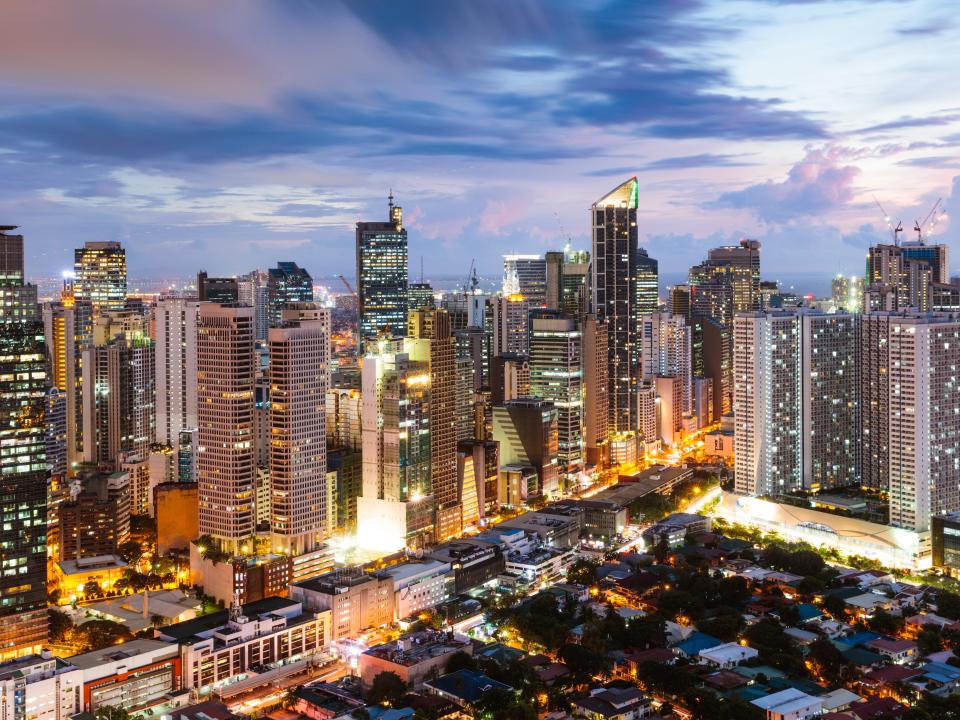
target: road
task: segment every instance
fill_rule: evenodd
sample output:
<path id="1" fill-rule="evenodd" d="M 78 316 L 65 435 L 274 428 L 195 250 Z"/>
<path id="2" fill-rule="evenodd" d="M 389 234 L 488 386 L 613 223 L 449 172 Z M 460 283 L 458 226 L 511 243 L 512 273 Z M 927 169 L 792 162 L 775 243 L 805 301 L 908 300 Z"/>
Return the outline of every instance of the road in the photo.
<path id="1" fill-rule="evenodd" d="M 321 667 L 305 667 L 298 671 L 264 680 L 264 684 L 259 684 L 249 690 L 222 700 L 231 712 L 248 715 L 265 711 L 280 704 L 290 688 L 316 681 L 336 681 L 347 675 L 349 671 L 346 665 L 336 660 Z"/>

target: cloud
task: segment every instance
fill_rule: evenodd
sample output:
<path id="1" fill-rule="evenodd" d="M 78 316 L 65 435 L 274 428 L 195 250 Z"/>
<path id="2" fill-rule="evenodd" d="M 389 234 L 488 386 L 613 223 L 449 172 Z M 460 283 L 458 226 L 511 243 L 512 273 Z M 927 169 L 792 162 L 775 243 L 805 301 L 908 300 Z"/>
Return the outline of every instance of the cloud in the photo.
<path id="1" fill-rule="evenodd" d="M 640 169 L 644 171 L 684 169 L 707 167 L 740 167 L 749 166 L 754 163 L 743 162 L 738 155 L 718 154 L 703 154 L 662 158 L 643 165 Z"/>
<path id="2" fill-rule="evenodd" d="M 920 117 L 908 116 L 903 116 L 895 120 L 869 126 L 860 129 L 855 132 L 862 133 L 867 133 L 923 127 L 937 127 L 950 125 L 960 121 L 960 113 L 950 113 L 937 115 Z"/>
<path id="3" fill-rule="evenodd" d="M 909 38 L 924 37 L 930 37 L 940 35 L 952 29 L 952 23 L 944 19 L 933 20 L 925 24 L 917 25 L 910 27 L 900 28 L 896 31 L 901 36 Z"/>
<path id="4" fill-rule="evenodd" d="M 793 166 L 789 171 L 786 179 L 779 182 L 771 180 L 736 191 L 724 193 L 714 201 L 706 204 L 707 208 L 731 208 L 748 210 L 767 223 L 784 223 L 802 217 L 822 216 L 846 204 L 854 196 L 853 183 L 861 171 L 857 166 L 839 164 L 840 153 L 827 146 L 819 149 L 809 148 L 803 160 Z"/>
<path id="5" fill-rule="evenodd" d="M 637 170 L 635 166 L 617 166 L 588 171 L 581 173 L 581 175 L 587 177 L 632 176 Z"/>
<path id="6" fill-rule="evenodd" d="M 910 167 L 935 168 L 956 169 L 960 168 L 960 160 L 955 156 L 930 156 L 911 158 L 898 161 L 898 165 Z"/>

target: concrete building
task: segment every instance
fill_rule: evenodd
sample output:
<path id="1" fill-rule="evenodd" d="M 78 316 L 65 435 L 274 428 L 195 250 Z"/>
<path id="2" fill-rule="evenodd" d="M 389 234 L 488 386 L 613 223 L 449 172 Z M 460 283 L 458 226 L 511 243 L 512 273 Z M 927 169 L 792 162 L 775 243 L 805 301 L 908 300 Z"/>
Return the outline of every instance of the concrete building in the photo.
<path id="1" fill-rule="evenodd" d="M 259 672 L 258 667 L 269 669 L 309 658 L 322 652 L 330 643 L 330 613 L 306 611 L 298 601 L 274 597 L 197 618 L 186 622 L 160 628 L 156 631 L 157 639 L 179 644 L 181 652 L 183 687 L 206 694 L 236 679 L 239 674 Z"/>
<path id="2" fill-rule="evenodd" d="M 795 688 L 789 688 L 751 701 L 751 703 L 765 712 L 767 720 L 803 720 L 818 716 L 822 713 L 822 700 L 818 697 L 809 695 Z"/>
<path id="3" fill-rule="evenodd" d="M 449 597 L 447 588 L 450 583 L 451 563 L 427 559 L 422 561 L 401 563 L 387 568 L 376 573 L 378 580 L 391 582 L 394 593 L 394 620 L 401 620 L 413 617 L 422 611 L 436 607 L 446 601 Z"/>
<path id="4" fill-rule="evenodd" d="M 508 254 L 503 256 L 504 278 L 516 278 L 516 288 L 511 291 L 519 293 L 527 299 L 531 308 L 545 307 L 547 303 L 547 266 L 545 258 L 539 255 L 527 254 Z"/>
<path id="5" fill-rule="evenodd" d="M 9 720 L 66 720 L 83 709 L 81 702 L 82 670 L 66 661 L 53 657 L 48 651 L 0 663 L 0 716 Z"/>
<path id="6" fill-rule="evenodd" d="M 267 316 L 269 327 L 279 327 L 284 321 L 284 311 L 289 304 L 312 303 L 314 299 L 313 292 L 313 281 L 308 271 L 294 262 L 286 261 L 277 263 L 277 267 L 267 270 Z"/>
<path id="7" fill-rule="evenodd" d="M 197 404 L 197 325 L 199 314 L 200 302 L 191 299 L 177 298 L 164 298 L 158 301 L 154 310 L 155 340 L 156 436 L 158 442 L 178 449 L 181 431 L 198 427 Z"/>
<path id="8" fill-rule="evenodd" d="M 651 381 L 656 377 L 676 377 L 681 393 L 679 409 L 680 417 L 692 411 L 693 404 L 692 353 L 692 331 L 684 317 L 671 314 L 667 312 L 660 312 L 641 315 L 638 341 L 640 345 L 640 368 L 641 378 L 646 381 Z"/>
<path id="9" fill-rule="evenodd" d="M 78 710 L 93 713 L 104 707 L 121 707 L 132 713 L 161 704 L 181 688 L 181 664 L 180 649 L 176 644 L 152 639 L 138 639 L 68 658 L 69 663 L 80 670 L 82 678 L 82 693 Z"/>
<path id="10" fill-rule="evenodd" d="M 584 428 L 585 461 L 588 466 L 605 467 L 609 459 L 608 372 L 608 331 L 604 322 L 598 322 L 595 316 L 589 314 L 583 321 L 583 382 Z"/>
<path id="11" fill-rule="evenodd" d="M 75 291 L 77 301 L 90 302 L 95 314 L 108 310 L 122 310 L 127 300 L 127 273 L 125 251 L 118 242 L 86 242 L 83 248 L 76 249 L 74 255 Z"/>
<path id="12" fill-rule="evenodd" d="M 199 450 L 197 462 L 201 534 L 210 534 L 227 552 L 238 553 L 241 544 L 253 534 L 254 439 L 254 317 L 252 308 L 208 304 L 201 307 L 198 325 L 198 392 Z"/>
<path id="13" fill-rule="evenodd" d="M 410 689 L 416 689 L 434 674 L 440 674 L 453 653 L 462 652 L 473 655 L 473 646 L 469 640 L 459 640 L 447 633 L 432 631 L 423 631 L 402 636 L 398 641 L 375 646 L 360 655 L 359 666 L 361 682 L 365 688 L 369 688 L 376 676 L 383 672 L 394 672 Z"/>
<path id="14" fill-rule="evenodd" d="M 353 638 L 370 628 L 374 628 L 393 623 L 395 615 L 395 595 L 392 575 L 381 576 L 367 574 L 357 567 L 332 572 L 290 584 L 289 592 L 290 598 L 302 604 L 305 609 L 312 612 L 330 612 L 330 640 L 334 641 L 344 638 Z"/>
<path id="15" fill-rule="evenodd" d="M 529 314 L 532 304 L 519 291 L 508 295 L 491 298 L 488 307 L 492 334 L 491 338 L 491 357 L 509 354 L 527 355 L 529 350 Z"/>
<path id="16" fill-rule="evenodd" d="M 199 518 L 198 485 L 194 482 L 172 482 L 159 484 L 153 490 L 153 500 L 157 530 L 157 552 L 163 556 L 172 550 L 186 550 L 199 534 Z"/>
<path id="17" fill-rule="evenodd" d="M 537 471 L 538 479 L 536 495 L 549 496 L 559 491 L 557 461 L 558 441 L 556 408 L 552 403 L 534 398 L 528 398 L 509 402 L 503 406 L 493 408 L 493 440 L 500 445 L 500 466 L 517 465 L 533 467 Z"/>
<path id="18" fill-rule="evenodd" d="M 558 471 L 565 477 L 578 472 L 583 466 L 584 441 L 583 436 L 583 385 L 582 334 L 575 320 L 560 316 L 559 312 L 539 310 L 533 313 L 531 319 L 530 354 L 530 394 L 553 403 L 557 411 L 558 442 L 557 459 Z"/>
<path id="19" fill-rule="evenodd" d="M 450 543 L 433 548 L 426 557 L 450 565 L 453 579 L 452 592 L 457 595 L 496 579 L 504 570 L 504 557 L 501 546 L 482 542 L 474 542 L 465 540 Z"/>
<path id="20" fill-rule="evenodd" d="M 70 498 L 59 505 L 59 561 L 116 554 L 120 545 L 129 538 L 131 509 L 130 475 L 125 472 L 116 472 L 109 475 L 97 474 L 81 478 L 72 487 Z"/>
<path id="21" fill-rule="evenodd" d="M 282 312 L 280 326 L 269 329 L 270 430 L 270 491 L 271 501 L 270 524 L 272 547 L 275 552 L 297 555 L 314 551 L 329 532 L 329 515 L 335 509 L 328 506 L 325 420 L 325 404 L 329 381 L 330 325 L 329 312 L 311 303 L 288 304 Z"/>

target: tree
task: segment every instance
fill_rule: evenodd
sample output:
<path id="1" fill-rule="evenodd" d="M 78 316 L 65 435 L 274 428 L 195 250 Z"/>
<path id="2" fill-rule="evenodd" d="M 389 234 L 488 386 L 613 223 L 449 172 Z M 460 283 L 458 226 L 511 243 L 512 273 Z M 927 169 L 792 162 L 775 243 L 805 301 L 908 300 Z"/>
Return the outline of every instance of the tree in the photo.
<path id="1" fill-rule="evenodd" d="M 450 673 L 465 669 L 470 670 L 477 670 L 477 665 L 476 660 L 469 654 L 463 651 L 458 651 L 450 655 L 445 668 L 445 673 Z"/>
<path id="2" fill-rule="evenodd" d="M 826 589 L 826 585 L 820 578 L 811 576 L 805 576 L 796 586 L 797 591 L 803 596 L 808 597 L 822 592 Z"/>
<path id="3" fill-rule="evenodd" d="M 92 598 L 101 595 L 101 588 L 98 582 L 91 580 L 84 584 L 83 589 L 84 595 L 89 598 Z"/>
<path id="4" fill-rule="evenodd" d="M 48 610 L 50 638 L 55 642 L 61 642 L 65 639 L 68 632 L 73 629 L 73 622 L 68 614 L 57 609 L 50 608 Z"/>
<path id="5" fill-rule="evenodd" d="M 734 611 L 720 613 L 712 617 L 701 620 L 697 623 L 697 627 L 700 631 L 713 636 L 725 642 L 730 642 L 736 640 L 742 628 L 743 622 L 742 615 L 738 612 Z"/>
<path id="6" fill-rule="evenodd" d="M 955 620 L 960 619 L 960 595 L 942 590 L 937 593 L 936 600 L 937 614 L 950 619 Z"/>
<path id="7" fill-rule="evenodd" d="M 801 550 L 791 554 L 788 563 L 789 570 L 797 575 L 808 576 L 816 575 L 823 570 L 825 563 L 822 557 L 816 552 L 812 550 Z"/>
<path id="8" fill-rule="evenodd" d="M 899 631 L 903 624 L 902 618 L 895 617 L 882 608 L 878 608 L 867 622 L 869 629 L 875 632 L 886 635 L 895 635 Z"/>
<path id="9" fill-rule="evenodd" d="M 122 543 L 118 547 L 119 554 L 131 565 L 137 565 L 143 556 L 143 550 L 141 545 L 138 541 L 130 539 Z"/>
<path id="10" fill-rule="evenodd" d="M 940 628 L 936 626 L 926 625 L 919 633 L 917 637 L 917 643 L 920 654 L 925 656 L 940 651 L 943 647 L 943 640 Z"/>
<path id="11" fill-rule="evenodd" d="M 397 674 L 389 671 L 384 671 L 374 677 L 367 695 L 368 702 L 374 704 L 382 704 L 391 707 L 396 707 L 401 705 L 407 690 L 406 684 Z"/>
<path id="12" fill-rule="evenodd" d="M 824 601 L 824 607 L 834 619 L 844 620 L 847 614 L 847 606 L 844 600 L 836 596 L 830 595 Z"/>
<path id="13" fill-rule="evenodd" d="M 96 650 L 130 640 L 134 637 L 128 628 L 121 624 L 107 620 L 92 620 L 82 624 L 75 629 L 86 651 Z"/>
<path id="14" fill-rule="evenodd" d="M 577 644 L 565 644 L 558 652 L 559 656 L 575 678 L 585 681 L 605 670 L 605 659 L 604 655 Z"/>
<path id="15" fill-rule="evenodd" d="M 589 586 L 595 586 L 599 581 L 597 573 L 598 564 L 586 559 L 578 559 L 567 569 L 567 580 L 572 583 Z"/>
<path id="16" fill-rule="evenodd" d="M 97 720 L 130 720 L 129 712 L 125 708 L 106 705 L 96 709 L 94 716 Z"/>
<path id="17" fill-rule="evenodd" d="M 818 639 L 809 645 L 807 660 L 816 676 L 832 684 L 840 683 L 842 666 L 847 663 L 838 649 L 830 642 L 824 639 Z"/>

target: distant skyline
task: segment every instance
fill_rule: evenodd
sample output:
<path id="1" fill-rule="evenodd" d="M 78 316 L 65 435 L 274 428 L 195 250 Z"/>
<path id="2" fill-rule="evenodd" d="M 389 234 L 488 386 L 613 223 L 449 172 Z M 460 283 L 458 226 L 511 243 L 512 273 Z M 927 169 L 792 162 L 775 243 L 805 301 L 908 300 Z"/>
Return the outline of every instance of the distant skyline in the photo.
<path id="1" fill-rule="evenodd" d="M 132 277 L 234 274 L 292 259 L 318 276 L 354 275 L 354 221 L 386 219 L 388 191 L 392 188 L 409 230 L 411 275 L 418 275 L 421 254 L 426 275 L 465 276 L 472 257 L 486 276 L 497 274 L 503 253 L 589 247 L 589 205 L 632 174 L 640 179 L 640 241 L 665 273 L 682 273 L 711 247 L 749 237 L 762 240 L 764 274 L 861 272 L 867 246 L 890 238 L 874 197 L 909 230 L 941 196 L 947 213 L 932 241 L 951 244 L 953 270 L 960 264 L 960 160 L 960 94 L 953 76 L 960 57 L 960 38 L 952 2 L 625 0 L 581 2 L 515 0 L 251 2 L 173 0 L 146 6 L 110 0 L 66 3 L 40 1 L 4 7 L 4 42 L 0 44 L 0 224 L 19 225 L 25 237 L 27 274 L 48 277 L 72 266 L 73 249 L 92 239 L 123 242 Z"/>

